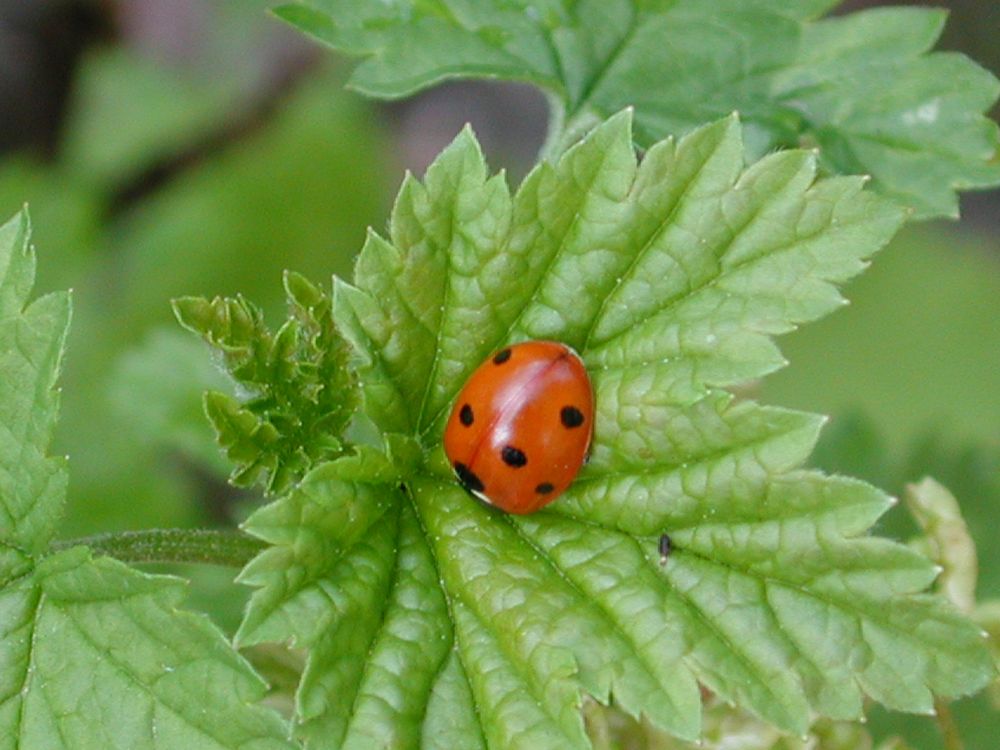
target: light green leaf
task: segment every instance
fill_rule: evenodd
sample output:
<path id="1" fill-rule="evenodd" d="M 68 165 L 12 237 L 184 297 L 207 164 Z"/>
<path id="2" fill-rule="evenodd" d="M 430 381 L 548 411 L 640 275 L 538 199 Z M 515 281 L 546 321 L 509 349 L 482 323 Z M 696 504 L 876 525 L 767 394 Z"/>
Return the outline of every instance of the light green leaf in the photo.
<path id="1" fill-rule="evenodd" d="M 429 548 L 411 507 L 399 505 L 399 477 L 385 458 L 368 449 L 316 468 L 286 497 L 258 511 L 247 521 L 246 529 L 275 545 L 246 567 L 240 580 L 262 588 L 255 593 L 237 638 L 242 645 L 289 638 L 295 645 L 312 649 L 296 699 L 300 722 L 299 733 L 309 747 L 358 747 L 416 745 L 425 722 L 435 722 L 445 731 L 455 734 L 452 698 L 462 686 L 445 666 L 451 647 L 451 628 Z M 447 691 L 447 697 L 430 704 L 434 690 Z M 408 664 L 405 673 L 398 672 L 399 663 Z"/>
<path id="2" fill-rule="evenodd" d="M 490 177 L 474 138 L 466 130 L 438 159 L 421 182 L 409 177 L 400 191 L 387 239 L 371 234 L 358 260 L 355 283 L 335 282 L 335 317 L 353 347 L 367 414 L 396 447 L 402 430 L 422 441 L 426 466 L 401 468 L 390 451 L 365 448 L 314 469 L 291 493 L 253 515 L 246 529 L 273 545 L 246 568 L 242 580 L 257 587 L 240 634 L 241 643 L 289 640 L 312 651 L 297 697 L 297 725 L 307 745 L 418 747 L 439 728 L 460 747 L 588 747 L 579 706 L 587 694 L 686 741 L 701 735 L 699 684 L 785 731 L 805 732 L 814 713 L 845 720 L 861 717 L 865 695 L 900 710 L 928 712 L 935 694 L 954 696 L 979 690 L 993 672 L 977 627 L 927 589 L 935 574 L 932 563 L 908 548 L 867 534 L 892 500 L 864 482 L 802 469 L 823 420 L 738 399 L 722 389 L 766 374 L 783 364 L 772 338 L 843 304 L 835 285 L 858 273 L 901 224 L 904 213 L 851 178 L 817 179 L 813 152 L 779 152 L 745 168 L 740 124 L 732 117 L 648 149 L 640 163 L 633 152 L 630 114 L 625 112 L 604 123 L 554 165 L 541 164 L 511 197 L 501 176 Z M 488 353 L 515 340 L 545 337 L 576 346 L 593 377 L 597 403 L 592 459 L 563 498 L 530 517 L 508 516 L 470 500 L 452 478 L 439 448 L 444 415 L 465 379 Z M 661 533 L 670 534 L 675 549 L 664 564 L 657 548 Z"/>
<path id="3" fill-rule="evenodd" d="M 30 553 L 43 549 L 51 539 L 64 501 L 67 478 L 64 459 L 46 456 L 58 407 L 58 395 L 54 388 L 59 372 L 70 315 L 69 295 L 64 293 L 50 294 L 28 303 L 35 276 L 35 256 L 30 244 L 30 221 L 25 210 L 0 227 L 0 544 Z"/>
<path id="4" fill-rule="evenodd" d="M 178 579 L 142 574 L 107 558 L 94 559 L 82 546 L 43 557 L 60 515 L 66 487 L 65 462 L 45 456 L 58 409 L 55 385 L 69 321 L 69 295 L 56 293 L 28 303 L 34 279 L 34 255 L 29 246 L 29 220 L 24 211 L 0 229 L 0 428 L 0 705 L 0 749 L 29 748 L 129 748 L 225 748 L 249 750 L 288 748 L 284 724 L 274 712 L 252 705 L 264 694 L 264 685 L 207 618 L 178 611 L 184 588 Z"/>
<path id="5" fill-rule="evenodd" d="M 632 750 L 779 750 L 874 750 L 876 746 L 867 726 L 854 722 L 842 722 L 820 719 L 810 726 L 808 733 L 802 737 L 791 736 L 714 697 L 706 699 L 704 737 L 696 744 L 676 739 L 655 728 L 647 721 L 637 721 L 617 710 L 589 701 L 584 707 L 588 728 L 595 750 L 619 750 L 626 747 Z M 896 737 L 877 745 L 877 750 L 907 750 L 908 746 Z"/>
<path id="6" fill-rule="evenodd" d="M 281 720 L 274 713 L 251 705 L 263 695 L 264 686 L 205 617 L 176 610 L 183 596 L 182 580 L 142 574 L 108 558 L 92 559 L 82 547 L 47 558 L 30 575 L 5 587 L 2 597 L 15 607 L 4 631 L 8 644 L 21 646 L 17 662 L 21 693 L 7 696 L 2 747 L 89 748 L 287 748 Z"/>
<path id="7" fill-rule="evenodd" d="M 989 647 L 995 664 L 1000 673 L 1000 600 L 992 599 L 979 604 L 973 615 L 976 622 L 983 627 L 987 634 Z M 987 692 L 989 696 L 991 708 L 1000 712 L 1000 678 L 995 678 Z"/>
<path id="8" fill-rule="evenodd" d="M 362 59 L 350 83 L 368 95 L 391 98 L 407 95 L 448 78 L 479 77 L 529 81 L 550 92 L 565 117 L 564 147 L 597 121 L 627 106 L 635 106 L 638 142 L 646 146 L 665 136 L 682 134 L 737 109 L 746 121 L 751 152 L 759 155 L 779 147 L 814 143 L 822 148 L 822 166 L 835 173 L 871 173 L 876 189 L 914 209 L 919 217 L 957 216 L 956 190 L 1000 185 L 1000 138 L 996 124 L 983 117 L 1000 93 L 996 78 L 960 54 L 929 53 L 941 32 L 945 15 L 939 11 L 909 8 L 881 8 L 823 20 L 815 19 L 838 2 L 822 0 L 781 3 L 770 0 L 561 2 L 529 3 L 517 0 L 484 3 L 312 0 L 278 8 L 276 14 L 329 46 Z"/>
<path id="9" fill-rule="evenodd" d="M 971 613 L 975 607 L 976 584 L 978 575 L 976 549 L 956 499 L 943 485 L 928 477 L 915 484 L 907 485 L 904 497 L 906 506 L 925 535 L 917 543 L 927 547 L 926 553 L 942 567 L 937 583 L 939 591 L 961 611 Z"/>

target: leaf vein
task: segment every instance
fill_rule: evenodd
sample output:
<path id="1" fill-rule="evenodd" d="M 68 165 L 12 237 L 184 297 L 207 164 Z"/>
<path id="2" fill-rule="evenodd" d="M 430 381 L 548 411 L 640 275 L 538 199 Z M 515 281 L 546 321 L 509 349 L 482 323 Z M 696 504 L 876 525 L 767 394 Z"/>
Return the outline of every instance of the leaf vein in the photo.
<path id="1" fill-rule="evenodd" d="M 660 688 L 661 693 L 671 704 L 674 708 L 678 708 L 671 694 L 663 688 L 658 677 L 649 667 L 641 653 L 639 645 L 632 636 L 623 628 L 621 623 L 609 609 L 605 607 L 599 597 L 589 597 L 570 577 L 562 567 L 558 565 L 545 549 L 535 543 L 525 532 L 519 523 L 505 515 L 508 524 L 528 548 L 546 562 L 570 589 L 577 596 L 582 600 L 594 604 L 596 609 L 610 626 L 610 630 L 614 633 L 630 648 L 638 664 L 651 680 L 655 684 Z"/>

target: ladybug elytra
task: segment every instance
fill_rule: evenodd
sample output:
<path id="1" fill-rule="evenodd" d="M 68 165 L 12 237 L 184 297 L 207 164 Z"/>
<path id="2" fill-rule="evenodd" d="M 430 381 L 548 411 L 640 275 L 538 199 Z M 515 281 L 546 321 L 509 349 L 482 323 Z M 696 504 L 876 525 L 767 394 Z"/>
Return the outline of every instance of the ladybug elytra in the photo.
<path id="1" fill-rule="evenodd" d="M 590 379 L 579 356 L 570 347 L 551 341 L 528 341 L 499 350 L 474 371 L 457 397 L 445 429 L 444 450 L 462 486 L 481 499 L 509 513 L 524 514 L 534 512 L 559 496 L 571 483 L 585 461 L 593 432 L 593 397 Z"/>

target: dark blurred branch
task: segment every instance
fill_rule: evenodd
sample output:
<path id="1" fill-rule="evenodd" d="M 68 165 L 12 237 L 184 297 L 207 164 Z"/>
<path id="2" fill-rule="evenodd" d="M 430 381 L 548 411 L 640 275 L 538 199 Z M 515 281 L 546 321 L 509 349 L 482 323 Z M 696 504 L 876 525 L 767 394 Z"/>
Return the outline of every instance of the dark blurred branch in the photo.
<path id="1" fill-rule="evenodd" d="M 89 0 L 0 0 L 0 152 L 26 148 L 34 149 L 50 157 L 55 156 L 67 105 L 78 62 L 87 46 L 111 36 L 112 24 L 105 4 Z"/>
<path id="2" fill-rule="evenodd" d="M 115 191 L 108 208 L 108 218 L 113 218 L 129 209 L 182 173 L 192 168 L 235 142 L 249 137 L 266 125 L 275 111 L 279 110 L 296 86 L 314 66 L 319 57 L 311 57 L 288 66 L 258 91 L 244 109 L 215 129 L 180 151 L 168 155 L 152 165 Z"/>

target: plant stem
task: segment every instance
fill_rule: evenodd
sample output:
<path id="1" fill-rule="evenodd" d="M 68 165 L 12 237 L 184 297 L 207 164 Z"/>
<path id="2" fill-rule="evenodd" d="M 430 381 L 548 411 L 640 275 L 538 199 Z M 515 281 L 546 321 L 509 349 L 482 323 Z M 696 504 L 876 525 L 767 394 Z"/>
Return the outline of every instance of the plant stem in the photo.
<path id="1" fill-rule="evenodd" d="M 242 567 L 266 547 L 265 543 L 236 530 L 174 529 L 152 529 L 150 530 L 108 533 L 57 542 L 53 545 L 56 551 L 76 546 L 88 546 L 96 555 L 106 555 L 127 563 L 203 563 L 234 567 Z"/>
<path id="2" fill-rule="evenodd" d="M 952 713 L 948 702 L 942 699 L 937 699 L 935 703 L 936 720 L 941 734 L 945 750 L 964 750 L 964 744 L 961 738 L 959 730 Z"/>

